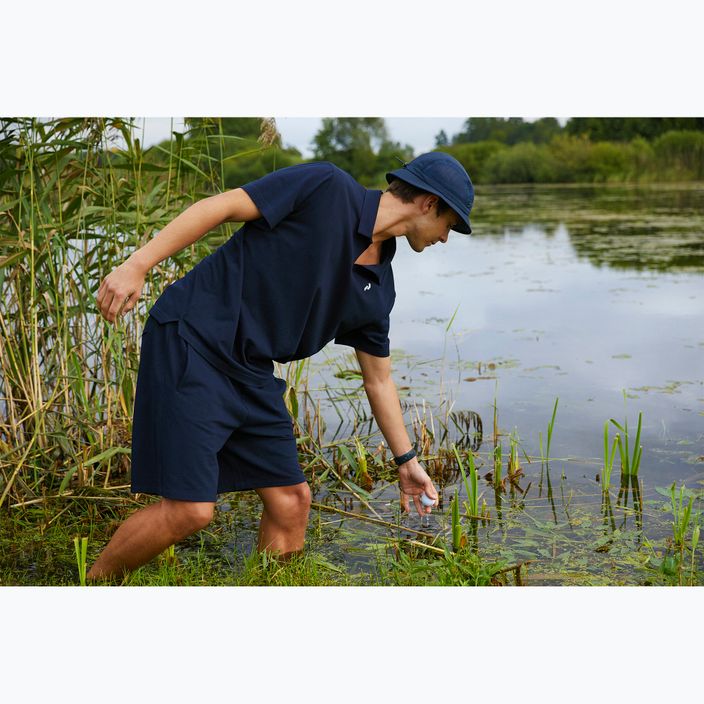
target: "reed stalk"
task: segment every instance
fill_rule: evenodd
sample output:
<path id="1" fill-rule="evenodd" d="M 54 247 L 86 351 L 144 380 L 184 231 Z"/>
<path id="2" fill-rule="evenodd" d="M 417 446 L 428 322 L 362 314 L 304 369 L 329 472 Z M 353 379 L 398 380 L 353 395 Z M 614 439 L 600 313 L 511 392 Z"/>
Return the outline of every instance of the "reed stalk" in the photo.
<path id="1" fill-rule="evenodd" d="M 223 148 L 225 135 L 211 134 L 219 121 L 193 119 L 184 133 L 173 132 L 169 143 L 144 150 L 136 123 L 119 118 L 0 118 L 0 432 L 6 444 L 0 464 L 0 507 L 56 493 L 64 479 L 66 491 L 84 485 L 97 487 L 123 483 L 130 469 L 129 454 L 109 450 L 129 447 L 140 335 L 144 313 L 163 290 L 233 234 L 232 224 L 226 223 L 205 237 L 148 272 L 137 308 L 120 316 L 114 325 L 104 320 L 97 309 L 96 296 L 100 281 L 195 201 L 225 190 L 223 160 L 211 156 L 212 139 Z M 270 147 L 259 143 L 256 148 L 263 152 Z M 234 146 L 241 154 L 250 146 Z"/>
<path id="2" fill-rule="evenodd" d="M 478 483 L 477 474 L 472 451 L 468 451 L 468 457 L 470 468 L 470 478 L 468 481 L 464 465 L 455 444 L 453 442 L 452 449 L 458 462 L 468 499 L 468 511 L 474 516 L 479 516 L 478 505 Z"/>
<path id="3" fill-rule="evenodd" d="M 554 405 L 551 419 L 548 424 L 547 433 L 547 448 L 545 453 L 543 453 L 543 439 L 542 432 L 539 432 L 539 444 L 541 456 L 541 461 L 544 462 L 549 461 L 551 442 L 554 428 L 555 420 L 559 399 L 557 396 Z"/>
<path id="4" fill-rule="evenodd" d="M 604 465 L 602 475 L 602 491 L 606 492 L 609 490 L 613 465 L 615 458 L 615 452 L 620 440 L 620 436 L 617 433 L 614 439 L 610 454 L 608 445 L 609 437 L 609 421 L 604 422 Z"/>
<path id="5" fill-rule="evenodd" d="M 687 504 L 683 509 L 683 503 L 685 490 L 684 485 L 681 486 L 678 495 L 676 495 L 675 488 L 675 482 L 673 482 L 670 489 L 673 518 L 672 524 L 674 541 L 676 546 L 682 551 L 684 547 L 686 532 L 689 525 L 693 500 L 691 495 Z"/>
<path id="6" fill-rule="evenodd" d="M 550 454 L 550 450 L 552 438 L 555 422 L 556 415 L 559 399 L 559 397 L 556 397 L 552 415 L 551 420 L 548 425 L 547 448 L 547 457 L 549 458 Z"/>
<path id="7" fill-rule="evenodd" d="M 76 536 L 73 540 L 78 571 L 80 584 L 82 586 L 86 586 L 87 560 L 87 551 L 88 537 L 80 537 Z"/>
<path id="8" fill-rule="evenodd" d="M 642 426 L 642 412 L 639 412 L 637 428 L 634 444 L 633 455 L 631 456 L 629 452 L 629 438 L 628 423 L 626 418 L 623 425 L 622 425 L 613 418 L 609 421 L 621 431 L 622 436 L 617 435 L 619 452 L 621 461 L 621 470 L 623 475 L 630 476 L 636 476 L 640 465 L 642 450 L 640 443 L 641 430 Z"/>
<path id="9" fill-rule="evenodd" d="M 494 471 L 493 474 L 493 484 L 496 489 L 503 489 L 502 472 L 502 465 L 503 461 L 502 456 L 502 446 L 499 442 L 494 449 L 492 454 L 493 458 Z"/>
<path id="10" fill-rule="evenodd" d="M 518 444 L 519 440 L 515 428 L 510 435 L 510 448 L 507 471 L 508 478 L 512 485 L 517 483 L 519 478 L 523 475 L 518 455 Z"/>
<path id="11" fill-rule="evenodd" d="M 458 492 L 456 489 L 454 496 L 452 497 L 451 514 L 452 538 L 453 550 L 458 551 L 462 545 L 462 537 L 463 537 L 459 511 L 459 499 Z"/>
<path id="12" fill-rule="evenodd" d="M 698 523 L 693 530 L 692 536 L 691 559 L 691 576 L 690 580 L 691 584 L 694 584 L 695 572 L 695 554 L 699 540 L 700 534 L 700 527 Z"/>

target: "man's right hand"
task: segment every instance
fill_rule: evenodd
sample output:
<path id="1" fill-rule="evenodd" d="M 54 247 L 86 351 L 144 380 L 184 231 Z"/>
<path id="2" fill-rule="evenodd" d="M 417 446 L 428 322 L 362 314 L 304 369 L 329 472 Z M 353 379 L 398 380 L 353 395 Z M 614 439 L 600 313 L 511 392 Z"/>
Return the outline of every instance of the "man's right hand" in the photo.
<path id="1" fill-rule="evenodd" d="M 146 273 L 132 261 L 127 260 L 107 276 L 102 282 L 98 290 L 96 301 L 101 314 L 109 322 L 114 323 L 120 314 L 133 309 L 140 297 L 145 280 Z"/>

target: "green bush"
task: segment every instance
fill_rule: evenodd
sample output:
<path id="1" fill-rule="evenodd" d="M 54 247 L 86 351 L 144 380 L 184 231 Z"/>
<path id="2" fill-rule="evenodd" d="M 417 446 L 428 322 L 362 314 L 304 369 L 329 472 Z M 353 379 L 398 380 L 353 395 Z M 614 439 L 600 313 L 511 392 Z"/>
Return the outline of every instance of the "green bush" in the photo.
<path id="1" fill-rule="evenodd" d="M 647 178 L 655 172 L 655 153 L 651 144 L 645 139 L 641 137 L 637 137 L 631 141 L 628 145 L 629 171 L 624 175 L 624 180 L 633 180 L 638 181 Z"/>
<path id="2" fill-rule="evenodd" d="M 630 170 L 630 153 L 628 144 L 608 142 L 603 141 L 592 144 L 588 152 L 586 164 L 587 172 L 591 174 L 591 180 L 598 182 L 617 181 L 623 181 Z"/>
<path id="3" fill-rule="evenodd" d="M 686 180 L 704 178 L 704 132 L 689 130 L 668 131 L 656 139 L 653 144 L 657 167 L 665 179 L 680 178 Z"/>
<path id="4" fill-rule="evenodd" d="M 590 158 L 592 144 L 588 138 L 584 136 L 577 137 L 566 135 L 559 135 L 550 142 L 548 149 L 556 166 L 556 180 L 560 182 L 592 182 L 594 174 L 594 165 Z"/>
<path id="5" fill-rule="evenodd" d="M 507 149 L 507 146 L 497 141 L 489 140 L 473 143 L 466 143 L 444 146 L 439 148 L 438 151 L 442 151 L 450 154 L 462 164 L 469 174 L 474 183 L 479 183 L 486 182 L 485 167 L 487 161 L 496 153 Z"/>
<path id="6" fill-rule="evenodd" d="M 494 183 L 525 183 L 552 182 L 556 180 L 557 166 L 548 148 L 530 143 L 519 143 L 507 149 L 498 151 L 487 160 L 485 167 L 485 172 L 487 180 Z"/>

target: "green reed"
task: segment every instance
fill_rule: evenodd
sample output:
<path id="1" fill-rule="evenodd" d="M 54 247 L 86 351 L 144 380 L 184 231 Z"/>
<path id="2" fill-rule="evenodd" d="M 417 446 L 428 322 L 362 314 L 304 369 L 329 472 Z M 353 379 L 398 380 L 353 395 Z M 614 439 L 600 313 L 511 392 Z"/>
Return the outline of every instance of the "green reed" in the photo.
<path id="1" fill-rule="evenodd" d="M 494 487 L 498 489 L 502 488 L 502 465 L 503 461 L 502 456 L 502 444 L 499 442 L 494 449 L 492 454 L 493 458 L 494 471 L 493 474 L 493 481 Z"/>
<path id="2" fill-rule="evenodd" d="M 691 557 L 691 572 L 690 570 L 691 577 L 690 581 L 693 585 L 695 581 L 695 567 L 694 563 L 695 559 L 695 554 L 699 540 L 700 534 L 700 525 L 696 524 L 693 530 L 692 536 Z"/>
<path id="3" fill-rule="evenodd" d="M 462 545 L 462 539 L 463 535 L 461 522 L 460 520 L 458 491 L 456 489 L 451 501 L 451 516 L 452 538 L 453 549 L 456 551 L 460 549 Z"/>
<path id="4" fill-rule="evenodd" d="M 138 305 L 109 324 L 97 309 L 96 294 L 102 280 L 192 203 L 225 189 L 222 160 L 210 155 L 214 141 L 220 141 L 223 153 L 227 135 L 213 133 L 220 123 L 216 118 L 190 119 L 185 133 L 173 133 L 169 142 L 145 150 L 140 142 L 138 126 L 125 118 L 61 118 L 44 121 L 34 118 L 0 118 L 0 330 L 9 344 L 0 347 L 0 396 L 4 399 L 2 424 L 5 438 L 0 442 L 0 506 L 44 495 L 51 496 L 86 485 L 96 487 L 125 483 L 129 469 L 129 440 L 143 314 L 166 287 L 233 234 L 230 222 L 148 272 Z"/>
<path id="5" fill-rule="evenodd" d="M 518 446 L 519 440 L 515 428 L 509 437 L 510 443 L 508 466 L 508 474 L 509 478 L 517 477 L 520 469 L 520 462 L 518 456 Z"/>
<path id="6" fill-rule="evenodd" d="M 689 495 L 689 501 L 684 508 L 683 503 L 685 493 L 685 489 L 684 485 L 681 486 L 678 495 L 676 495 L 675 488 L 675 481 L 670 488 L 671 503 L 673 516 L 672 524 L 674 541 L 675 545 L 682 550 L 684 546 L 686 533 L 690 522 L 693 497 Z"/>
<path id="7" fill-rule="evenodd" d="M 468 480 L 464 465 L 454 442 L 452 448 L 459 465 L 468 499 L 468 509 L 471 516 L 477 518 L 479 514 L 478 507 L 478 479 L 473 454 L 470 449 L 468 453 L 469 469 L 470 478 Z"/>
<path id="8" fill-rule="evenodd" d="M 512 488 L 518 487 L 519 480 L 523 475 L 523 471 L 519 460 L 520 438 L 515 427 L 509 436 L 510 445 L 509 455 L 507 465 L 507 476 Z M 529 463 L 530 459 L 524 450 L 522 450 L 524 456 Z M 543 467 L 547 466 L 547 462 L 540 465 Z"/>
<path id="9" fill-rule="evenodd" d="M 630 476 L 637 476 L 640 464 L 642 452 L 642 447 L 640 441 L 642 422 L 642 412 L 639 412 L 637 428 L 635 439 L 633 445 L 633 453 L 631 457 L 629 450 L 629 432 L 627 418 L 622 425 L 612 418 L 610 422 L 620 430 L 622 435 L 617 435 L 619 452 L 621 461 L 621 470 L 623 475 Z"/>
<path id="10" fill-rule="evenodd" d="M 620 441 L 620 437 L 617 433 L 612 444 L 611 452 L 609 452 L 609 421 L 604 422 L 604 465 L 602 475 L 602 491 L 609 491 L 611 477 L 615 455 L 616 448 Z"/>
<path id="11" fill-rule="evenodd" d="M 82 537 L 80 538 L 76 536 L 73 540 L 80 584 L 82 586 L 86 586 L 87 560 L 87 551 L 88 537 Z"/>
<path id="12" fill-rule="evenodd" d="M 543 453 L 543 439 L 542 432 L 539 432 L 539 444 L 541 457 L 541 461 L 545 462 L 549 460 L 550 453 L 550 449 L 554 427 L 556 414 L 559 400 L 557 396 L 554 405 L 551 419 L 548 424 L 547 431 L 547 448 L 545 453 Z"/>

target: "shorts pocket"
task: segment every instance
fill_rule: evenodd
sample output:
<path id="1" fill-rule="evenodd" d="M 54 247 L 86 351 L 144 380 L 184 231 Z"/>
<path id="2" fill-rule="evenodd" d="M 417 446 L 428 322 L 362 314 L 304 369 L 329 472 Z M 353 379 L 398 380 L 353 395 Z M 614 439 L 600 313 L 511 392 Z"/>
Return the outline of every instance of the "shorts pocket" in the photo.
<path id="1" fill-rule="evenodd" d="M 177 372 L 177 378 L 175 387 L 176 391 L 182 391 L 188 384 L 189 374 L 191 369 L 194 352 L 184 338 L 177 336 L 179 341 L 180 359 L 179 368 Z"/>

